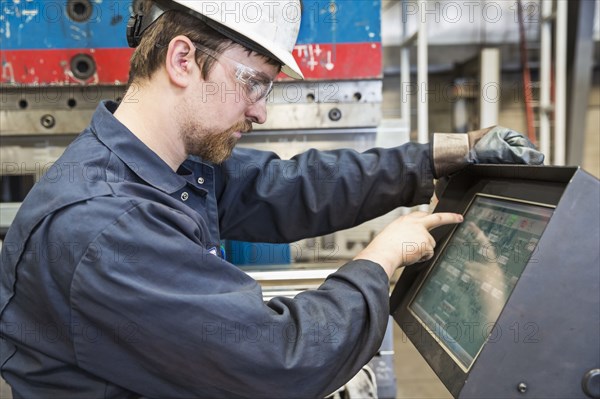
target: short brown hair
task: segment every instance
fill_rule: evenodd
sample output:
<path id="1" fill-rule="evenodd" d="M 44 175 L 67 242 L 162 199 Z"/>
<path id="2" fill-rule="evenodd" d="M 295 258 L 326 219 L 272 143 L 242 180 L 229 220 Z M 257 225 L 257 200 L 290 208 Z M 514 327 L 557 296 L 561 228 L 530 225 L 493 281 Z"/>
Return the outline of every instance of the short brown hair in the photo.
<path id="1" fill-rule="evenodd" d="M 166 57 L 168 43 L 176 36 L 183 35 L 187 37 L 194 43 L 200 43 L 215 54 L 219 54 L 235 44 L 232 41 L 210 27 L 198 18 L 181 11 L 168 10 L 147 28 L 142 37 L 139 45 L 135 50 L 130 61 L 129 84 L 145 79 L 149 79 L 160 68 Z M 196 61 L 202 71 L 202 76 L 206 79 L 215 62 L 214 58 L 209 56 L 203 52 L 196 51 Z"/>

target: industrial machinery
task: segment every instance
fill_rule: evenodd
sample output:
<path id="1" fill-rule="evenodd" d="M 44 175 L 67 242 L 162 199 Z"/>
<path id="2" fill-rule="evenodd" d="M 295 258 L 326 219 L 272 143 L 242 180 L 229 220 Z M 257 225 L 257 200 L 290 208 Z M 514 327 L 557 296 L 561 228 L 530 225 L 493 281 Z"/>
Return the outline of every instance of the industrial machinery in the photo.
<path id="1" fill-rule="evenodd" d="M 600 248 L 600 181 L 580 169 L 564 167 L 498 166 L 483 165 L 470 167 L 452 178 L 440 198 L 436 211 L 464 213 L 464 222 L 456 226 L 445 226 L 432 232 L 438 244 L 433 260 L 405 269 L 390 299 L 393 317 L 453 396 L 461 398 L 600 398 Z"/>

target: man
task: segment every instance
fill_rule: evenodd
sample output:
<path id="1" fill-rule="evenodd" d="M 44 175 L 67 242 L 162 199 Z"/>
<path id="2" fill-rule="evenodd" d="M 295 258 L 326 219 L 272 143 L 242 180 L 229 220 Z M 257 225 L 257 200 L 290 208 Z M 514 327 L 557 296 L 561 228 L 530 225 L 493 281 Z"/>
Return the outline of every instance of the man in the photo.
<path id="1" fill-rule="evenodd" d="M 388 320 L 389 278 L 396 268 L 430 258 L 435 244 L 428 229 L 462 220 L 460 215 L 415 213 L 394 221 L 352 260 L 330 276 L 318 290 L 305 292 L 292 299 L 276 298 L 264 305 L 259 284 L 220 257 L 221 238 L 268 242 L 289 242 L 350 227 L 399 207 L 429 202 L 433 190 L 432 175 L 443 176 L 470 162 L 500 161 L 508 157 L 511 162 L 541 162 L 542 158 L 521 135 L 500 128 L 463 137 L 447 136 L 443 146 L 434 145 L 434 157 L 427 146 L 412 144 L 389 150 L 377 149 L 361 154 L 347 150 L 326 152 L 310 151 L 285 162 L 271 153 L 233 148 L 239 137 L 267 119 L 265 99 L 279 70 L 295 78 L 302 74 L 292 55 L 300 21 L 282 17 L 275 1 L 255 2 L 269 18 L 258 23 L 245 21 L 231 23 L 213 7 L 225 2 L 188 1 L 156 1 L 143 18 L 134 20 L 128 33 L 131 43 L 138 46 L 131 60 L 131 84 L 121 105 L 106 101 L 99 106 L 89 127 L 73 142 L 46 177 L 33 188 L 10 229 L 2 249 L 2 293 L 0 304 L 2 377 L 12 386 L 14 397 L 323 397 L 345 383 L 377 352 Z M 291 166 L 302 172 L 294 179 L 286 179 L 282 171 Z M 335 165 L 334 178 L 323 180 L 318 172 Z M 402 251 L 406 243 L 418 243 L 417 252 Z M 298 8 L 298 0 L 284 2 Z"/>

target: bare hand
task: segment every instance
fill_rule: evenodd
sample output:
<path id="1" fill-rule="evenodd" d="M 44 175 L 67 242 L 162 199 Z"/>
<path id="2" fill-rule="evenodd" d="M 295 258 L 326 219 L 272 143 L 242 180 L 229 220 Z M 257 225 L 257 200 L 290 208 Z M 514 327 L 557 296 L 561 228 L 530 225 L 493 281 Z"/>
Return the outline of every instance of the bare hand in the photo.
<path id="1" fill-rule="evenodd" d="M 434 228 L 449 224 L 459 223 L 463 221 L 462 215 L 451 213 L 440 213 L 430 214 L 423 212 L 414 212 L 397 219 L 391 223 L 373 239 L 374 240 L 353 259 L 359 259 L 370 260 L 382 266 L 390 278 L 396 269 L 396 268 L 431 259 L 436 243 L 429 231 Z"/>

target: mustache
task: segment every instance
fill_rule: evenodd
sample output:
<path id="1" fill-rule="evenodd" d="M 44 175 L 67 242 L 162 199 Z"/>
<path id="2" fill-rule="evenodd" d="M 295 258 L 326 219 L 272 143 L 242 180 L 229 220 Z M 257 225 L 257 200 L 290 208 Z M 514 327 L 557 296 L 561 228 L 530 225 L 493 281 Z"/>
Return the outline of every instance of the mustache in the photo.
<path id="1" fill-rule="evenodd" d="M 237 132 L 238 131 L 242 133 L 251 133 L 253 129 L 253 124 L 250 120 L 246 120 L 242 122 L 240 122 L 231 127 L 229 130 L 233 132 Z"/>

